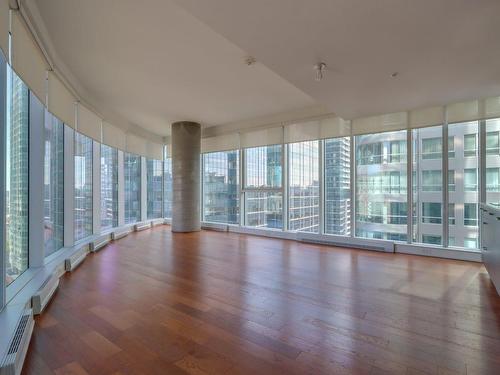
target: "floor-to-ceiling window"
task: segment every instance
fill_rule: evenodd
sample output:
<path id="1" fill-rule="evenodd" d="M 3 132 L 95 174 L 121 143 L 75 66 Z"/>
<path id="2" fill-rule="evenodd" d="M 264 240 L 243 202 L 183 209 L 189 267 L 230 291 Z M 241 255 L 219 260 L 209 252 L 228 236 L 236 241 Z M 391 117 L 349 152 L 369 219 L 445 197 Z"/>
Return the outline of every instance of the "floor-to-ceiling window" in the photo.
<path id="1" fill-rule="evenodd" d="M 44 222 L 44 240 L 45 256 L 50 255 L 63 247 L 64 241 L 64 124 L 58 119 L 46 110 L 45 115 L 44 138 Z"/>
<path id="2" fill-rule="evenodd" d="M 243 169 L 245 208 L 246 215 L 245 220 L 245 225 L 255 227 L 279 229 L 283 229 L 283 211 L 282 176 L 282 145 L 272 145 L 244 149 L 244 165 Z"/>
<path id="3" fill-rule="evenodd" d="M 162 215 L 163 205 L 163 163 L 161 160 L 147 159 L 147 218 L 150 219 L 161 218 L 163 214 Z"/>
<path id="4" fill-rule="evenodd" d="M 164 170 L 163 173 L 164 183 L 163 181 L 164 187 L 163 195 L 164 207 L 164 217 L 168 218 L 172 218 L 172 159 L 166 156 L 163 165 Z"/>
<path id="5" fill-rule="evenodd" d="M 231 151 L 215 152 L 203 154 L 203 220 L 209 222 L 218 222 L 232 224 L 237 224 L 239 221 L 239 185 L 239 154 L 236 149 Z"/>
<path id="6" fill-rule="evenodd" d="M 74 218 L 74 226 L 75 240 L 79 240 L 92 234 L 93 226 L 93 168 L 93 142 L 91 138 L 87 137 L 75 131 L 74 150 L 75 171 Z"/>
<path id="7" fill-rule="evenodd" d="M 7 103 L 6 118 L 7 122 L 6 135 L 6 182 L 5 189 L 6 217 L 5 240 L 6 284 L 8 285 L 28 268 L 28 197 L 29 161 L 28 157 L 29 147 L 29 90 L 22 80 L 9 68 L 7 74 Z"/>
<path id="8" fill-rule="evenodd" d="M 319 176 L 319 141 L 305 141 L 303 142 L 292 143 L 288 145 L 288 179 L 289 183 L 288 192 L 288 230 L 297 231 L 319 233 L 319 213 L 320 195 L 319 191 L 320 187 Z"/>
<path id="9" fill-rule="evenodd" d="M 118 150 L 112 147 L 102 144 L 101 147 L 101 229 L 109 229 L 118 226 Z"/>
<path id="10" fill-rule="evenodd" d="M 125 211 L 125 223 L 128 224 L 137 222 L 141 220 L 141 158 L 140 156 L 128 153 L 124 153 L 124 189 Z"/>
<path id="11" fill-rule="evenodd" d="M 407 241 L 407 168 L 406 131 L 397 131 L 376 134 L 355 136 L 356 169 L 355 174 L 356 198 L 356 236 L 368 238 L 375 238 L 402 241 Z"/>
<path id="12" fill-rule="evenodd" d="M 486 170 L 486 202 L 491 205 L 500 206 L 500 119 L 491 119 L 485 121 L 486 141 L 486 152 L 485 150 L 486 158 L 485 164 Z"/>
<path id="13" fill-rule="evenodd" d="M 324 184 L 324 212 L 325 224 L 324 233 L 331 234 L 349 236 L 351 232 L 351 224 L 350 220 L 351 208 L 350 158 L 351 143 L 349 137 L 342 137 L 324 140 L 323 152 Z"/>

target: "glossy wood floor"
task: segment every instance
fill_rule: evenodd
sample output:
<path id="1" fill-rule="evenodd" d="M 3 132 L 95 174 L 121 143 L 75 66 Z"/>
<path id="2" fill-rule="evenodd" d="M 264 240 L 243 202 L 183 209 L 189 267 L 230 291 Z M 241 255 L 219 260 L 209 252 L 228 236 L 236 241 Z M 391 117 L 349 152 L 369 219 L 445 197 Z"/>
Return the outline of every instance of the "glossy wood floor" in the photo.
<path id="1" fill-rule="evenodd" d="M 172 234 L 168 225 L 133 234 L 88 257 L 84 264 L 73 273 L 63 277 L 60 288 L 51 304 L 37 322 L 23 374 L 253 374 L 500 374 L 500 301 L 482 265 L 474 263 L 328 247 L 260 237 L 207 231 L 189 234 Z"/>

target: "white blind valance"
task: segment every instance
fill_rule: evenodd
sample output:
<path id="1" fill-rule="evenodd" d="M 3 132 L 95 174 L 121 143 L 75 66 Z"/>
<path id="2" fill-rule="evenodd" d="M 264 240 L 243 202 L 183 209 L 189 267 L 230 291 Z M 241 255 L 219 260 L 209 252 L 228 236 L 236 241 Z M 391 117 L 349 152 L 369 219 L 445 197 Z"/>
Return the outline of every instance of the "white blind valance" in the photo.
<path id="1" fill-rule="evenodd" d="M 143 156 L 147 155 L 147 141 L 144 139 L 138 136 L 136 136 L 132 134 L 126 134 L 126 150 L 127 152 L 139 155 L 143 155 Z"/>
<path id="2" fill-rule="evenodd" d="M 445 109 L 441 105 L 436 107 L 431 107 L 409 111 L 409 128 L 417 128 L 441 125 L 445 122 Z"/>
<path id="3" fill-rule="evenodd" d="M 12 14 L 12 48 L 12 67 L 21 78 L 29 87 L 32 92 L 45 104 L 46 98 L 47 74 L 49 67 L 46 61 L 36 42 L 34 41 L 31 33 L 27 28 L 18 11 Z"/>
<path id="4" fill-rule="evenodd" d="M 264 146 L 276 144 L 281 144 L 283 141 L 283 127 L 276 127 L 270 128 L 257 130 L 253 131 L 243 132 L 240 135 L 240 142 L 241 148 L 245 148 L 254 147 Z"/>
<path id="5" fill-rule="evenodd" d="M 8 54 L 9 44 L 9 22 L 10 14 L 9 0 L 0 0 L 0 48 L 3 52 L 4 57 L 7 58 L 9 53 Z"/>
<path id="6" fill-rule="evenodd" d="M 53 72 L 49 72 L 48 79 L 48 110 L 70 127 L 75 128 L 75 104 L 76 100 L 74 97 L 66 87 Z"/>
<path id="7" fill-rule="evenodd" d="M 107 145 L 122 150 L 126 150 L 126 135 L 124 131 L 117 127 L 110 124 L 106 122 L 102 122 L 102 142 Z"/>
<path id="8" fill-rule="evenodd" d="M 351 131 L 350 122 L 338 117 L 331 117 L 322 119 L 303 122 L 287 125 L 284 129 L 284 143 L 290 143 L 337 137 L 349 136 Z"/>
<path id="9" fill-rule="evenodd" d="M 222 135 L 213 137 L 205 138 L 201 139 L 201 152 L 203 153 L 221 151 L 225 151 L 239 149 L 239 133 L 231 133 L 233 134 Z"/>
<path id="10" fill-rule="evenodd" d="M 101 134 L 102 120 L 93 112 L 84 106 L 78 103 L 77 108 L 77 131 L 97 141 L 101 142 L 102 140 Z"/>
<path id="11" fill-rule="evenodd" d="M 352 135 L 371 134 L 380 132 L 395 131 L 405 129 L 408 127 L 408 116 L 407 112 L 398 112 L 394 113 L 355 119 L 352 122 Z"/>
<path id="12" fill-rule="evenodd" d="M 147 143 L 147 152 L 145 156 L 149 158 L 159 160 L 163 160 L 163 144 L 161 144 L 149 141 Z"/>

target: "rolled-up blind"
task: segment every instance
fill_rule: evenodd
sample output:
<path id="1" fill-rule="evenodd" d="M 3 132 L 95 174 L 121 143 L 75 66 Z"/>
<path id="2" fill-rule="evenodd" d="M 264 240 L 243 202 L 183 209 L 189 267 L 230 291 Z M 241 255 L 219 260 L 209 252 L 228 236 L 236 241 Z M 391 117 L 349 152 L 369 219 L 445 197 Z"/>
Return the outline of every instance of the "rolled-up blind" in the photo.
<path id="1" fill-rule="evenodd" d="M 75 128 L 75 123 L 76 111 L 75 106 L 76 99 L 59 79 L 54 72 L 49 72 L 48 79 L 48 110 L 70 127 Z"/>
<path id="2" fill-rule="evenodd" d="M 27 27 L 19 12 L 12 12 L 12 48 L 11 54 L 13 68 L 20 77 L 29 87 L 32 92 L 44 103 L 46 102 L 47 71 L 49 67 L 42 53 Z"/>
<path id="3" fill-rule="evenodd" d="M 441 106 L 437 106 L 435 107 L 431 107 L 409 111 L 409 128 L 419 128 L 440 125 L 444 123 L 445 108 Z"/>
<path id="4" fill-rule="evenodd" d="M 87 108 L 81 104 L 77 104 L 77 131 L 97 141 L 101 142 L 102 140 L 101 134 L 102 120 L 92 111 Z"/>
<path id="5" fill-rule="evenodd" d="M 240 142 L 241 148 L 246 148 L 264 146 L 276 144 L 281 144 L 283 141 L 283 127 L 274 127 L 252 131 L 244 132 L 240 133 Z"/>
<path id="6" fill-rule="evenodd" d="M 314 140 L 320 139 L 341 137 L 350 135 L 350 122 L 338 117 L 329 117 L 327 118 L 300 122 L 288 125 L 284 127 L 284 139 L 285 143 L 290 143 Z"/>
<path id="7" fill-rule="evenodd" d="M 159 160 L 163 160 L 163 144 L 156 143 L 154 142 L 148 141 L 147 144 L 147 151 L 146 156 L 149 158 Z"/>
<path id="8" fill-rule="evenodd" d="M 466 101 L 468 102 L 455 103 L 451 104 L 446 107 L 447 117 L 448 123 L 464 122 L 469 121 L 477 120 L 483 117 L 480 108 L 480 101 L 478 100 Z"/>
<path id="9" fill-rule="evenodd" d="M 231 133 L 233 134 L 222 135 L 206 138 L 202 138 L 201 143 L 201 152 L 204 153 L 220 151 L 225 151 L 239 149 L 239 133 Z"/>
<path id="10" fill-rule="evenodd" d="M 9 0 L 0 0 L 0 48 L 3 53 L 5 58 L 7 58 L 9 54 L 9 15 L 10 11 L 9 4 Z"/>
<path id="11" fill-rule="evenodd" d="M 397 113 L 392 113 L 375 116 L 365 117 L 352 120 L 352 135 L 371 134 L 383 132 L 394 131 L 405 129 L 408 127 L 408 117 L 407 112 L 395 112 Z"/>
<path id="12" fill-rule="evenodd" d="M 144 139 L 138 136 L 136 136 L 132 134 L 127 134 L 126 137 L 126 151 L 135 154 L 143 156 L 147 156 L 147 141 Z"/>
<path id="13" fill-rule="evenodd" d="M 124 131 L 119 128 L 108 123 L 103 121 L 102 126 L 102 142 L 107 145 L 122 150 L 126 150 L 126 135 Z"/>

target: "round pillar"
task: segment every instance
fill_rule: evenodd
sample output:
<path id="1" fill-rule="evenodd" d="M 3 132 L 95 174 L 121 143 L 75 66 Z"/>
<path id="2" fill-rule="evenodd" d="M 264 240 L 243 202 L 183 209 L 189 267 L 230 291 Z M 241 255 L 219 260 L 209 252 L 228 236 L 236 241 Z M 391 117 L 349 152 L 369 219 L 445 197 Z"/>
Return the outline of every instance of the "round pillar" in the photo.
<path id="1" fill-rule="evenodd" d="M 186 232 L 199 231 L 201 228 L 200 211 L 200 163 L 201 141 L 201 127 L 198 123 L 186 121 L 174 122 L 171 129 L 172 154 L 173 193 L 172 198 L 172 232 Z"/>

